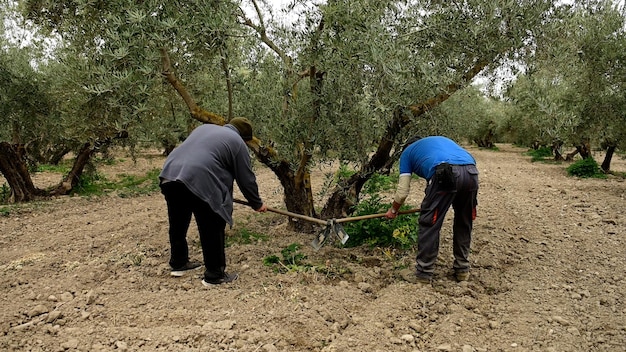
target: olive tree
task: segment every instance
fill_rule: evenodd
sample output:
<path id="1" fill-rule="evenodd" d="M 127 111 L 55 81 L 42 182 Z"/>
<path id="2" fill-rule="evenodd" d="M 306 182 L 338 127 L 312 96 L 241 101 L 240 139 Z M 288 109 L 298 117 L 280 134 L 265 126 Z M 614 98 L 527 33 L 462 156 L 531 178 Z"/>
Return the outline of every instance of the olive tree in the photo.
<path id="1" fill-rule="evenodd" d="M 440 105 L 438 109 L 433 110 L 431 120 L 437 129 L 426 133 L 445 135 L 458 141 L 474 143 L 482 148 L 494 148 L 496 142 L 506 142 L 506 137 L 508 104 L 498 98 L 485 93 L 481 85 L 471 85 L 458 92 Z"/>
<path id="2" fill-rule="evenodd" d="M 91 102 L 88 106 L 101 106 L 100 114 L 91 118 L 88 130 L 103 133 L 126 131 L 131 138 L 142 132 L 147 136 L 146 126 L 156 126 L 172 96 L 162 88 L 164 80 L 181 98 L 193 118 L 200 122 L 223 124 L 233 115 L 250 117 L 259 135 L 248 145 L 259 160 L 273 170 L 283 186 L 286 206 L 291 211 L 325 218 L 345 216 L 357 202 L 364 183 L 375 173 L 388 171 L 397 159 L 399 147 L 410 134 L 427 130 L 434 121 L 428 113 L 459 90 L 465 87 L 481 72 L 492 70 L 513 59 L 522 60 L 533 50 L 529 45 L 553 19 L 555 3 L 545 0 L 453 1 L 449 2 L 417 1 L 330 0 L 320 3 L 294 0 L 288 8 L 296 19 L 293 23 L 277 21 L 267 12 L 263 1 L 190 1 L 183 4 L 151 0 L 138 3 L 123 0 L 105 1 L 40 1 L 23 0 L 22 5 L 28 17 L 60 34 L 66 49 L 77 59 L 68 62 L 76 74 L 77 90 Z M 316 163 L 336 159 L 355 165 L 356 174 L 338 182 L 318 215 L 314 206 L 309 172 Z"/>
<path id="3" fill-rule="evenodd" d="M 171 89 L 163 84 L 160 48 L 187 53 L 194 53 L 194 57 L 179 60 L 178 64 L 190 73 L 212 60 L 219 62 L 220 30 L 228 27 L 219 23 L 220 19 L 233 17 L 207 7 L 205 2 L 196 3 L 186 2 L 184 6 L 190 16 L 199 16 L 199 11 L 213 16 L 215 26 L 208 26 L 199 19 L 193 21 L 180 16 L 181 7 L 175 4 L 145 3 L 143 7 L 130 2 L 56 1 L 20 1 L 18 9 L 13 6 L 16 2 L 7 2 L 2 14 L 20 9 L 22 15 L 14 16 L 32 29 L 42 29 L 57 34 L 57 49 L 45 65 L 41 63 L 29 69 L 36 79 L 18 75 L 28 91 L 45 90 L 47 100 L 33 94 L 21 94 L 19 100 L 30 103 L 20 110 L 7 105 L 12 133 L 11 140 L 5 140 L 2 156 L 7 167 L 2 169 L 16 201 L 29 200 L 39 196 L 66 194 L 76 185 L 86 165 L 94 154 L 105 151 L 111 145 L 122 143 L 131 147 L 143 142 L 161 141 L 166 148 L 179 141 L 185 124 L 175 117 L 182 113 L 178 101 L 174 104 Z M 46 154 L 55 156 L 47 160 L 52 162 L 71 151 L 76 156 L 70 172 L 54 189 L 43 191 L 30 186 L 27 161 Z M 20 86 L 10 82 L 6 84 L 18 95 Z M 199 77 L 208 77 L 212 71 L 199 71 Z M 22 63 L 25 71 L 32 60 L 24 59 Z M 32 109 L 34 105 L 45 106 L 36 111 Z M 220 6 L 224 11 L 228 11 L 228 6 Z"/>
<path id="4" fill-rule="evenodd" d="M 462 2 L 384 1 L 329 1 L 322 5 L 300 8 L 295 25 L 271 24 L 281 29 L 270 33 L 261 15 L 256 20 L 245 16 L 243 23 L 248 25 L 262 42 L 281 59 L 288 77 L 282 84 L 286 110 L 281 111 L 279 123 L 292 133 L 277 132 L 271 136 L 281 155 L 294 155 L 285 168 L 288 175 L 294 175 L 297 189 L 305 192 L 301 199 L 309 200 L 298 204 L 310 204 L 306 176 L 313 152 L 320 151 L 320 157 L 337 158 L 344 161 L 357 163 L 357 173 L 338 183 L 321 212 L 321 217 L 338 217 L 347 214 L 356 203 L 363 184 L 376 172 L 387 172 L 397 158 L 399 147 L 407 136 L 418 131 L 427 130 L 432 121 L 427 113 L 465 86 L 481 71 L 495 68 L 510 58 L 524 58 L 529 49 L 527 45 L 548 21 L 553 5 L 551 1 L 466 1 Z M 294 40 L 272 40 L 269 34 Z M 277 116 L 266 116 L 268 126 Z M 311 214 L 313 207 L 298 209 Z M 269 161 L 269 165 L 286 165 Z M 284 53 L 294 53 L 285 57 Z"/>
<path id="5" fill-rule="evenodd" d="M 589 1 L 560 9 L 562 21 L 552 23 L 537 42 L 537 53 L 529 65 L 529 71 L 517 81 L 509 92 L 517 108 L 514 121 L 520 142 L 527 145 L 535 141 L 552 146 L 556 159 L 570 159 L 578 152 L 583 158 L 591 157 L 591 145 L 607 147 L 607 158 L 603 164 L 604 171 L 609 169 L 611 156 L 618 145 L 624 147 L 625 126 L 624 101 L 625 61 L 625 19 L 619 8 L 609 1 Z M 563 145 L 575 147 L 575 151 L 563 157 L 560 151 Z"/>
<path id="6" fill-rule="evenodd" d="M 38 37 L 28 37 L 26 33 L 33 33 L 33 28 L 16 16 L 11 2 L 3 1 L 0 12 L 1 23 L 0 28 L 0 92 L 0 142 L 0 171 L 7 181 L 11 192 L 9 201 L 28 201 L 48 193 L 35 187 L 30 177 L 29 169 L 39 162 L 54 160 L 62 149 L 53 137 L 61 132 L 55 118 L 58 114 L 59 101 L 52 93 L 55 77 L 52 71 L 59 67 L 52 64 L 48 65 L 42 56 L 46 49 L 45 43 Z"/>

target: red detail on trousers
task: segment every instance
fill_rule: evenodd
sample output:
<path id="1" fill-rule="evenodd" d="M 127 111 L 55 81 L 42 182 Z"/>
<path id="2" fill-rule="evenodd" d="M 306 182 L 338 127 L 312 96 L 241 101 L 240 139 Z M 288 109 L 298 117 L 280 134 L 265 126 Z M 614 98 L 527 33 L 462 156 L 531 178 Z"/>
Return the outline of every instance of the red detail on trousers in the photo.
<path id="1" fill-rule="evenodd" d="M 476 213 L 477 215 L 476 208 L 475 206 L 472 210 L 472 220 L 475 220 L 476 218 Z"/>
<path id="2" fill-rule="evenodd" d="M 438 217 L 438 209 L 435 209 L 432 221 L 433 226 L 436 222 Z"/>

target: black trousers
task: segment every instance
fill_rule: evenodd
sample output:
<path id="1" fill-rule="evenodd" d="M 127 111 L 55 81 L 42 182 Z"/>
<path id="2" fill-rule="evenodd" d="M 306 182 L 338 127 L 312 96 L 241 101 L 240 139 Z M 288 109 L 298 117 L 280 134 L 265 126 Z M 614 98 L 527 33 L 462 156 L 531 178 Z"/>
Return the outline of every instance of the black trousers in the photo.
<path id="1" fill-rule="evenodd" d="M 187 239 L 187 234 L 192 214 L 195 219 L 199 234 L 202 249 L 205 268 L 204 278 L 208 280 L 223 277 L 226 266 L 225 249 L 225 231 L 226 221 L 213 211 L 210 206 L 195 195 L 181 182 L 167 182 L 161 185 L 161 191 L 165 198 L 167 204 L 169 225 L 169 237 L 171 249 L 171 255 L 169 263 L 172 268 L 182 267 L 189 259 L 189 253 Z"/>

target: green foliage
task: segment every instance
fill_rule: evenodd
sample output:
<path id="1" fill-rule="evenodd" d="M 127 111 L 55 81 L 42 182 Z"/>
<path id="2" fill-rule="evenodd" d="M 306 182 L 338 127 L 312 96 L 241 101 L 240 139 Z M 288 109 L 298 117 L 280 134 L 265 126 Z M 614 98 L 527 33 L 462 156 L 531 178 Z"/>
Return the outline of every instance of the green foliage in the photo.
<path id="1" fill-rule="evenodd" d="M 227 247 L 235 243 L 240 244 L 253 244 L 259 242 L 268 240 L 268 236 L 265 234 L 254 232 L 246 228 L 243 228 L 231 236 L 227 237 Z"/>
<path id="2" fill-rule="evenodd" d="M 8 202 L 9 198 L 11 195 L 11 191 L 7 184 L 5 183 L 4 182 L 0 188 L 0 204 L 5 204 Z"/>
<path id="3" fill-rule="evenodd" d="M 387 220 L 386 218 L 372 219 L 344 223 L 344 229 L 350 237 L 345 245 L 348 247 L 353 247 L 366 244 L 372 247 L 378 246 L 383 247 L 395 247 L 403 249 L 410 249 L 416 244 L 418 235 L 417 220 L 418 214 L 400 215 L 392 220 Z M 354 214 L 355 216 L 386 212 L 392 204 L 382 204 L 381 199 L 378 195 L 372 195 L 367 199 L 362 201 L 358 204 Z M 400 210 L 405 210 L 409 207 L 403 206 Z"/>
<path id="4" fill-rule="evenodd" d="M 373 195 L 381 192 L 390 190 L 394 189 L 395 185 L 397 184 L 399 175 L 396 173 L 389 176 L 375 173 L 368 180 L 364 185 L 362 191 L 365 196 L 369 195 Z"/>
<path id="5" fill-rule="evenodd" d="M 294 271 L 298 272 L 305 271 L 311 268 L 313 266 L 304 262 L 307 256 L 299 252 L 301 247 L 298 243 L 293 243 L 281 250 L 282 259 L 275 255 L 271 255 L 264 258 L 263 263 L 267 266 L 275 266 L 276 271 Z"/>
<path id="6" fill-rule="evenodd" d="M 444 135 L 460 142 L 472 142 L 483 148 L 495 148 L 495 143 L 503 140 L 503 129 L 507 120 L 505 103 L 496 99 L 486 97 L 476 86 L 470 86 L 453 95 L 439 106 L 433 113 L 436 118 L 427 134 L 433 134 Z"/>
<path id="7" fill-rule="evenodd" d="M 71 195 L 90 196 L 102 196 L 105 192 L 103 185 L 112 183 L 108 182 L 104 176 L 98 173 L 88 173 L 86 172 L 81 175 L 77 184 L 72 190 Z"/>
<path id="8" fill-rule="evenodd" d="M 72 191 L 72 194 L 83 196 L 99 196 L 116 191 L 118 195 L 123 198 L 136 196 L 153 193 L 159 190 L 159 185 L 158 176 L 161 169 L 152 169 L 145 175 L 142 176 L 119 174 L 120 179 L 116 181 L 109 180 L 104 176 L 96 172 L 86 172 L 81 176 L 77 185 Z"/>
<path id="9" fill-rule="evenodd" d="M 537 149 L 531 149 L 527 151 L 526 155 L 527 155 L 531 156 L 531 160 L 532 162 L 541 161 L 549 157 L 553 157 L 553 153 L 551 148 L 547 147 L 541 147 Z"/>
<path id="10" fill-rule="evenodd" d="M 586 158 L 575 162 L 568 167 L 567 170 L 568 175 L 583 178 L 606 178 L 605 174 L 601 172 L 600 168 L 596 161 L 592 158 Z"/>
<path id="11" fill-rule="evenodd" d="M 386 247 L 390 246 L 405 249 L 412 247 L 417 241 L 416 214 L 399 215 L 395 220 L 388 220 L 384 218 L 363 220 L 352 222 L 343 223 L 344 230 L 349 234 L 349 238 L 345 245 L 347 247 L 353 247 L 365 244 L 372 246 L 379 246 Z M 396 173 L 389 176 L 378 174 L 373 174 L 364 185 L 361 194 L 362 198 L 352 215 L 356 216 L 386 212 L 392 204 L 383 204 L 380 193 L 394 189 L 398 179 L 398 174 Z M 342 177 L 348 177 L 353 173 L 342 166 L 336 174 Z M 400 210 L 405 210 L 409 208 L 405 206 Z"/>
<path id="12" fill-rule="evenodd" d="M 324 2 L 307 6 L 285 6 L 285 14 L 295 19 L 293 24 L 279 20 L 267 11 L 268 2 L 259 2 L 260 15 L 239 10 L 237 1 L 210 2 L 194 0 L 182 2 L 145 1 L 133 2 L 116 0 L 94 3 L 87 1 L 52 1 L 23 0 L 5 15 L 37 33 L 56 33 L 62 40 L 46 66 L 40 59 L 37 71 L 29 65 L 34 55 L 0 55 L 0 59 L 19 57 L 19 63 L 9 62 L 11 79 L 0 87 L 10 91 L 7 101 L 21 104 L 6 111 L 20 111 L 13 115 L 0 133 L 16 132 L 26 145 L 41 139 L 40 152 L 57 145 L 77 150 L 77 146 L 104 140 L 113 143 L 173 145 L 189 132 L 188 109 L 172 87 L 163 81 L 160 49 L 167 50 L 179 80 L 199 106 L 222 115 L 232 113 L 252 119 L 262 141 L 272 141 L 272 146 L 294 171 L 305 154 L 364 165 L 401 107 L 411 124 L 400 128 L 409 132 L 425 130 L 457 139 L 488 141 L 499 136 L 501 108 L 497 101 L 484 103 L 474 91 L 454 113 L 439 115 L 432 109 L 420 119 L 410 115 L 413 107 L 445 98 L 470 81 L 478 71 L 493 73 L 505 62 L 521 62 L 511 66 L 535 68 L 525 60 L 535 55 L 536 42 L 547 26 L 572 16 L 555 11 L 557 1 L 469 1 L 460 6 L 453 1 L 411 2 L 358 0 Z M 128 141 L 111 138 L 122 130 L 128 132 Z M 594 76 L 624 77 L 618 74 Z"/>
<path id="13" fill-rule="evenodd" d="M 369 197 L 369 195 L 376 194 L 382 191 L 385 191 L 393 189 L 398 180 L 399 174 L 396 172 L 389 175 L 384 175 L 377 173 L 372 174 L 363 186 L 361 193 L 362 197 Z M 356 172 L 345 163 L 341 163 L 338 169 L 333 173 L 329 173 L 325 174 L 326 181 L 320 191 L 319 196 L 324 197 L 329 190 L 343 180 L 349 179 Z"/>
<path id="14" fill-rule="evenodd" d="M 609 1 L 588 1 L 574 3 L 559 9 L 555 14 L 563 20 L 547 22 L 543 32 L 536 39 L 535 60 L 529 63 L 527 74 L 519 76 L 507 94 L 514 106 L 511 116 L 510 126 L 516 137 L 514 142 L 528 147 L 536 141 L 548 145 L 559 143 L 566 145 L 576 144 L 585 139 L 596 145 L 607 139 L 619 141 L 622 145 L 626 144 L 626 117 L 623 112 L 626 105 L 626 97 L 623 93 L 626 82 L 626 67 L 622 64 L 626 58 L 626 29 L 623 13 Z"/>
<path id="15" fill-rule="evenodd" d="M 37 165 L 36 172 L 50 172 L 54 173 L 67 174 L 71 169 L 71 165 L 68 163 L 65 163 L 57 165 L 45 164 L 41 164 Z"/>
<path id="16" fill-rule="evenodd" d="M 159 191 L 159 181 L 158 176 L 160 173 L 160 169 L 152 169 L 147 174 L 142 176 L 126 175 L 122 175 L 122 179 L 116 183 L 119 191 L 118 194 L 121 197 L 130 197 L 139 195 L 150 194 Z"/>
<path id="17" fill-rule="evenodd" d="M 372 195 L 378 193 L 382 191 L 386 191 L 394 188 L 399 176 L 397 173 L 388 176 L 377 173 L 374 173 L 365 183 L 363 186 L 362 193 L 365 196 Z M 339 168 L 334 175 L 334 183 L 347 179 L 357 172 L 349 168 L 346 164 L 342 163 Z"/>
<path id="18" fill-rule="evenodd" d="M 355 173 L 355 171 L 349 168 L 345 163 L 341 163 L 341 164 L 338 169 L 335 173 L 335 177 L 334 181 L 337 182 L 343 179 L 347 179 Z"/>

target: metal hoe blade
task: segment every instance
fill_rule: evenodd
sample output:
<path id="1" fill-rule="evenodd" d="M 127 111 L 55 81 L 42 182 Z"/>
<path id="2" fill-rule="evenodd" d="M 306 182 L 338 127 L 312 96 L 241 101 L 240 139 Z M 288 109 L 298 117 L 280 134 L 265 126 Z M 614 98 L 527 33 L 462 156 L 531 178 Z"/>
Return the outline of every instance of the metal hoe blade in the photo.
<path id="1" fill-rule="evenodd" d="M 349 238 L 349 236 L 342 226 L 333 219 L 328 221 L 327 226 L 323 231 L 318 234 L 311 244 L 315 250 L 319 250 L 323 245 L 326 240 L 333 234 L 339 239 L 342 244 L 345 244 Z"/>
<path id="2" fill-rule="evenodd" d="M 344 230 L 343 226 L 338 223 L 333 219 L 334 226 L 333 227 L 334 232 L 339 239 L 340 241 L 344 246 L 347 241 L 348 241 L 349 237 L 348 233 Z"/>
<path id="3" fill-rule="evenodd" d="M 331 235 L 332 227 L 332 221 L 328 221 L 327 225 L 324 230 L 317 235 L 314 239 L 311 244 L 312 246 L 315 250 L 319 250 L 323 245 L 323 244 L 327 238 Z"/>

